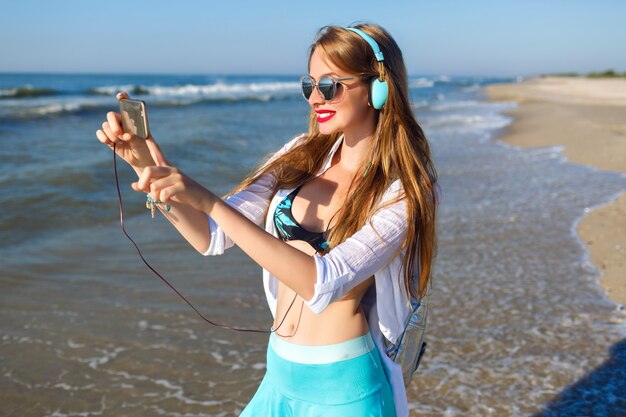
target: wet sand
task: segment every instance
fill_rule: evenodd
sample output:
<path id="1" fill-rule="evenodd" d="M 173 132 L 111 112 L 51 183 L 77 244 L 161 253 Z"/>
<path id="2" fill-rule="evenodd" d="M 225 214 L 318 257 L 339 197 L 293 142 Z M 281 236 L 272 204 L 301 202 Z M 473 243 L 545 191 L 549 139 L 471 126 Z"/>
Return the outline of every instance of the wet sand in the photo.
<path id="1" fill-rule="evenodd" d="M 500 101 L 515 101 L 520 105 L 507 113 L 515 119 L 505 130 L 500 139 L 508 143 L 522 147 L 536 147 L 556 145 L 564 145 L 563 154 L 570 161 L 610 171 L 626 173 L 626 79 L 596 79 L 561 77 L 537 77 L 520 83 L 488 85 L 485 90 L 491 100 Z M 590 259 L 601 271 L 600 283 L 611 300 L 626 306 L 626 192 L 622 192 L 617 198 L 608 204 L 591 210 L 577 225 L 578 235 L 589 249 Z"/>

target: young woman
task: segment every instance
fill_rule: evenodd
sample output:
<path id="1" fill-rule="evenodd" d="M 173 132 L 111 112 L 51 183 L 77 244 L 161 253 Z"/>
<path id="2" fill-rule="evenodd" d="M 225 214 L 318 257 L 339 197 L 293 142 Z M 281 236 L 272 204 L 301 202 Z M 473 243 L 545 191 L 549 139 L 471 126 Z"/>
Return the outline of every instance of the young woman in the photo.
<path id="1" fill-rule="evenodd" d="M 171 207 L 171 211 L 160 210 L 196 250 L 206 255 L 217 255 L 235 244 L 263 268 L 264 288 L 274 320 L 268 345 L 266 377 L 241 416 L 408 416 L 402 369 L 385 354 L 387 347 L 399 343 L 412 309 L 410 299 L 421 299 L 427 292 L 436 248 L 437 177 L 425 135 L 413 116 L 408 94 L 408 81 L 402 55 L 395 41 L 382 27 L 366 23 L 353 28 L 323 27 L 309 50 L 308 75 L 301 78 L 303 94 L 312 108 L 308 132 L 292 139 L 249 176 L 223 200 L 168 163 L 152 137 L 141 141 L 122 131 L 119 114 L 110 112 L 97 137 L 116 151 L 140 176 L 133 188 Z"/>

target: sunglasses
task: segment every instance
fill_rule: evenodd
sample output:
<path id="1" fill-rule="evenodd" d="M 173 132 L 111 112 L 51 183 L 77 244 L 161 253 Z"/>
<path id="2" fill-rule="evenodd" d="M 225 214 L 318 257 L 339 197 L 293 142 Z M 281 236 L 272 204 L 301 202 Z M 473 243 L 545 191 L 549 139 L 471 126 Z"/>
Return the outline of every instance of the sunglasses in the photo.
<path id="1" fill-rule="evenodd" d="M 357 78 L 362 79 L 365 77 L 355 77 L 335 78 L 327 76 L 322 77 L 317 83 L 316 80 L 308 75 L 301 77 L 301 85 L 304 98 L 308 100 L 312 93 L 315 87 L 319 93 L 327 102 L 333 99 L 337 93 L 339 85 L 343 85 L 342 81 L 352 80 Z"/>

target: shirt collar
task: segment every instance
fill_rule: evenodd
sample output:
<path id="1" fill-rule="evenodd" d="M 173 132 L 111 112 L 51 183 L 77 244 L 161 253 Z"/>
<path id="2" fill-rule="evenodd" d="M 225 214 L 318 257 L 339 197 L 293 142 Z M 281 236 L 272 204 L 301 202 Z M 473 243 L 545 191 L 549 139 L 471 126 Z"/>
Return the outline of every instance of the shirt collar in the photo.
<path id="1" fill-rule="evenodd" d="M 319 172 L 318 171 L 318 176 L 322 174 L 331 166 L 333 157 L 335 153 L 341 144 L 344 137 L 343 133 L 335 142 L 328 155 L 327 156 L 323 166 Z"/>

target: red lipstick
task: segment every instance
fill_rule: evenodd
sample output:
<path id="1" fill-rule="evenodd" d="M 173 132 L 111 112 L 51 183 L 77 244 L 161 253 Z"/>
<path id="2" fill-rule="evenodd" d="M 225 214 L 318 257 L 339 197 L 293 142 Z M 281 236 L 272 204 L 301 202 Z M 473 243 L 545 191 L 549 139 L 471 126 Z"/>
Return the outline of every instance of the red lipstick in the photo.
<path id="1" fill-rule="evenodd" d="M 317 123 L 321 123 L 325 122 L 329 120 L 334 116 L 336 112 L 335 111 L 327 110 L 315 110 L 315 111 L 317 115 Z"/>

